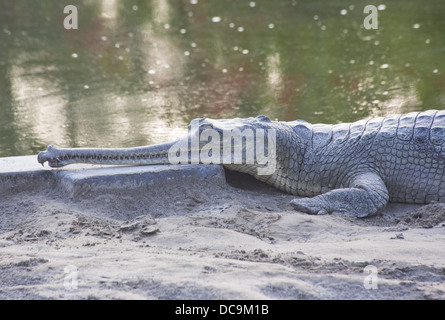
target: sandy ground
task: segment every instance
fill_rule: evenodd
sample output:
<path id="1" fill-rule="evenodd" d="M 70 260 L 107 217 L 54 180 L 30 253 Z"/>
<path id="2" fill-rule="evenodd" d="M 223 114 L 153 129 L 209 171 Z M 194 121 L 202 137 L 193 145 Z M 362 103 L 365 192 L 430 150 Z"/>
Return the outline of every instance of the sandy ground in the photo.
<path id="1" fill-rule="evenodd" d="M 312 216 L 293 211 L 288 203 L 293 197 L 256 182 L 242 175 L 229 174 L 227 183 L 191 183 L 181 188 L 156 188 L 143 195 L 132 194 L 130 190 L 114 193 L 95 194 L 87 192 L 69 198 L 56 191 L 41 191 L 34 187 L 10 190 L 0 195 L 0 299 L 445 299 L 445 205 L 414 206 L 391 204 L 382 215 L 365 219 L 332 215 Z"/>

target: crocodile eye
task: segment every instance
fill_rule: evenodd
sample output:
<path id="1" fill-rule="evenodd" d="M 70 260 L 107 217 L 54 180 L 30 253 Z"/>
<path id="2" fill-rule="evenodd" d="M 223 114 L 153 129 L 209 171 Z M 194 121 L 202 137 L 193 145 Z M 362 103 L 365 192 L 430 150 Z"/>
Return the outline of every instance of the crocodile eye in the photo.
<path id="1" fill-rule="evenodd" d="M 214 127 L 212 123 L 203 123 L 201 124 L 200 125 L 200 130 L 211 129 L 215 128 Z"/>

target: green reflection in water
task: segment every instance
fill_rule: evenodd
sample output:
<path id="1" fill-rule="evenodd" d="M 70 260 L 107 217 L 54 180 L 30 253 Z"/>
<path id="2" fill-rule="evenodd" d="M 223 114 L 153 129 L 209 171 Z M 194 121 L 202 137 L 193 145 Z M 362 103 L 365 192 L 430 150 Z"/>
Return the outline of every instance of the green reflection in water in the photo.
<path id="1" fill-rule="evenodd" d="M 435 108 L 442 109 L 445 104 L 445 4 L 442 0 L 418 1 L 414 0 L 394 1 L 282 1 L 250 0 L 217 1 L 163 0 L 143 1 L 104 0 L 100 1 L 48 0 L 24 0 L 0 2 L 0 156 L 34 154 L 52 144 L 69 147 L 119 147 L 151 144 L 173 139 L 184 133 L 187 125 L 194 117 L 222 118 L 255 116 L 263 113 L 273 119 L 336 123 L 389 114 Z M 363 29 L 363 8 L 369 4 L 379 5 L 379 27 L 376 31 Z M 63 29 L 63 7 L 69 4 L 76 5 L 79 16 L 79 30 Z"/>

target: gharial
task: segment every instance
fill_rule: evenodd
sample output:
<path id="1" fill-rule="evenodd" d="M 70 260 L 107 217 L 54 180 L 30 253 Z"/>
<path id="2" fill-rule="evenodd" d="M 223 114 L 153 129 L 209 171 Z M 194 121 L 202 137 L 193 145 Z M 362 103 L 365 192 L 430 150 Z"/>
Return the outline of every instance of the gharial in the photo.
<path id="1" fill-rule="evenodd" d="M 197 130 L 190 130 L 187 136 L 180 140 L 167 143 L 143 147 L 110 149 L 92 148 L 65 149 L 49 146 L 47 150 L 38 154 L 38 160 L 42 165 L 47 161 L 51 167 L 59 167 L 74 163 L 112 164 L 116 165 L 169 164 L 169 151 L 179 141 L 191 141 L 194 136 L 205 133 L 208 128 L 221 134 L 230 129 L 237 129 L 242 134 L 249 129 L 255 132 L 262 130 L 275 132 L 274 151 L 269 148 L 268 153 L 275 151 L 275 169 L 268 175 L 259 175 L 257 169 L 265 165 L 257 161 L 253 163 L 221 163 L 228 169 L 247 173 L 264 182 L 289 193 L 302 197 L 291 201 L 291 205 L 297 210 L 311 214 L 341 213 L 360 217 L 371 216 L 381 211 L 389 202 L 416 203 L 424 203 L 445 202 L 445 110 L 432 110 L 421 112 L 416 112 L 335 125 L 313 124 L 300 120 L 290 122 L 272 121 L 265 116 L 259 116 L 255 118 L 218 120 L 206 119 L 196 119 L 194 123 L 199 125 Z M 195 148 L 203 151 L 204 145 L 203 137 Z M 246 151 L 246 137 L 244 137 L 243 151 Z M 265 135 L 266 150 L 269 136 Z"/>

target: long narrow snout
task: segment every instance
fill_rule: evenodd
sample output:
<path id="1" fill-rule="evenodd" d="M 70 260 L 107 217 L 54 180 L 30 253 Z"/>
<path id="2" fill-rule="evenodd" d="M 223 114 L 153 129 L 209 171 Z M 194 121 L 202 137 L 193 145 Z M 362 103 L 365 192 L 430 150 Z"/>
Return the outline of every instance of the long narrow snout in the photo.
<path id="1" fill-rule="evenodd" d="M 47 150 L 38 154 L 38 162 L 43 164 L 47 161 L 50 167 L 62 167 L 70 164 L 77 163 L 103 164 L 108 165 L 128 165 L 169 164 L 169 153 L 170 149 L 177 141 L 167 143 L 143 147 L 107 149 L 101 148 L 60 148 L 53 146 L 48 146 Z"/>

